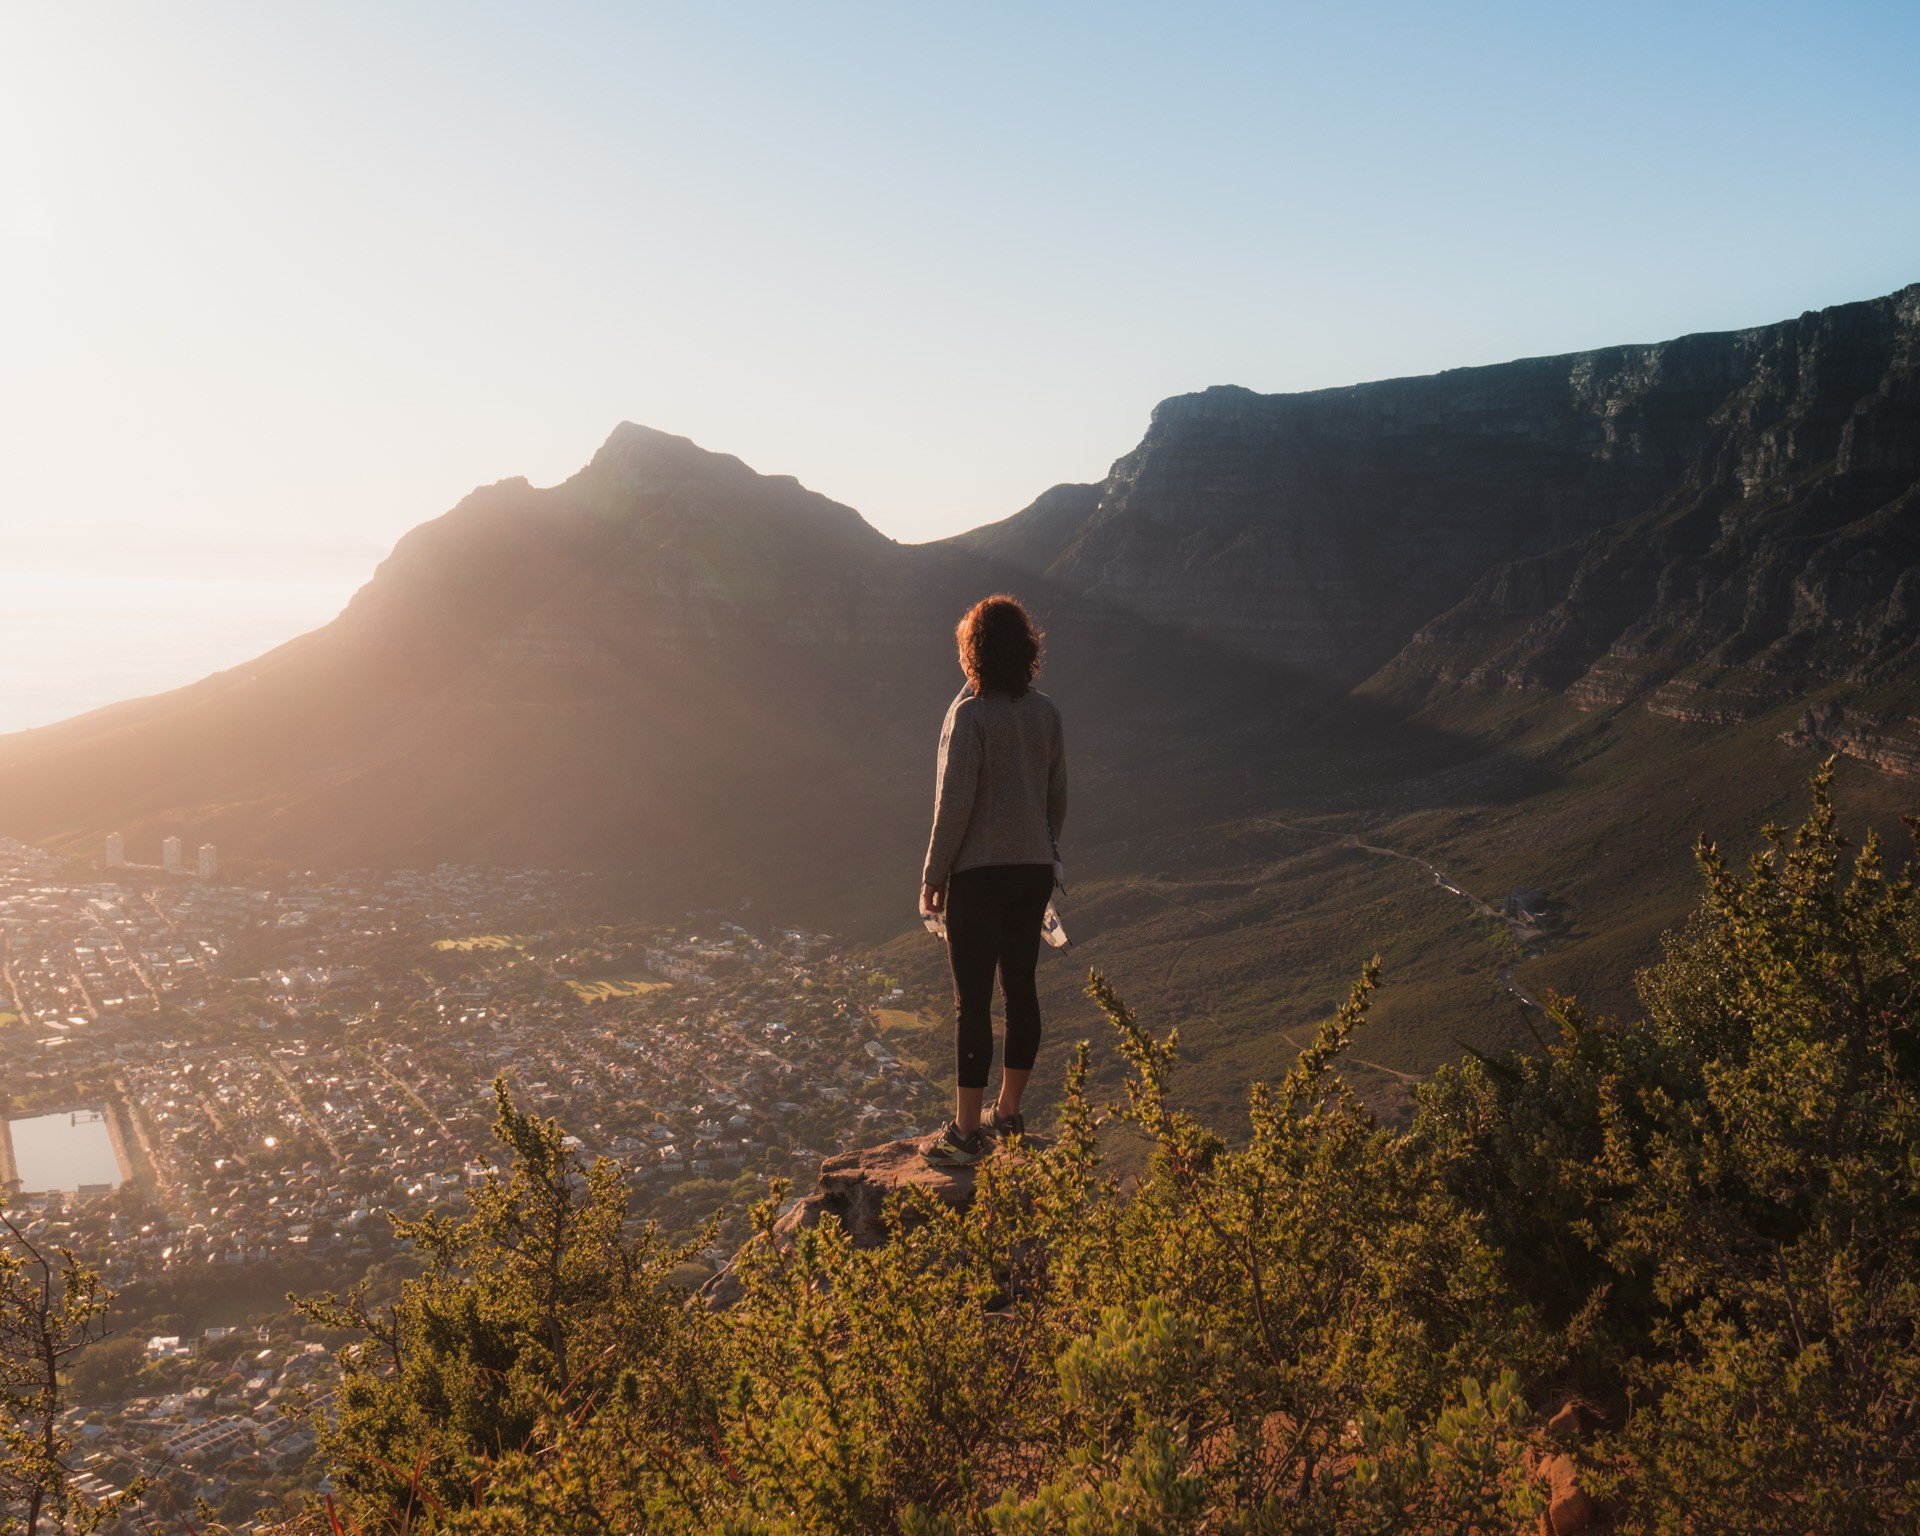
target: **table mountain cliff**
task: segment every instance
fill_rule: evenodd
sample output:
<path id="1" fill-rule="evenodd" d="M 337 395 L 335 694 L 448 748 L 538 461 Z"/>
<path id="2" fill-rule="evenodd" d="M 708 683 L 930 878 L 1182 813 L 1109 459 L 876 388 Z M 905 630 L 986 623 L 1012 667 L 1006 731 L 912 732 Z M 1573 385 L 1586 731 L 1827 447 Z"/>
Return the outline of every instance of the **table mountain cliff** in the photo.
<path id="1" fill-rule="evenodd" d="M 1920 284 L 1890 296 L 1763 327 L 1283 396 L 1220 387 L 1161 403 L 1142 442 L 1098 486 L 1058 487 L 1021 514 L 953 540 L 1136 611 L 1350 687 L 1384 667 L 1395 680 L 1574 689 L 1611 701 L 1665 687 L 1663 708 L 1739 711 L 1744 690 L 1777 697 L 1817 680 L 1871 679 L 1900 664 L 1920 616 L 1914 495 L 1920 451 Z"/>

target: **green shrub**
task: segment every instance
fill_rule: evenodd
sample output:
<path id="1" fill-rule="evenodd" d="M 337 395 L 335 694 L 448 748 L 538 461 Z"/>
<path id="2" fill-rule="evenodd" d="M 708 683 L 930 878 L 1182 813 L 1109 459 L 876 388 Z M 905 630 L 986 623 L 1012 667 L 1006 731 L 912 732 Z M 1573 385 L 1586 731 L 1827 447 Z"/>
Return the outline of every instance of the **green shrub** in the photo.
<path id="1" fill-rule="evenodd" d="M 744 1536 L 1145 1536 L 1150 1533 L 1511 1533 L 1540 1512 L 1544 1418 L 1572 1388 L 1598 1404 L 1606 1427 L 1579 1455 L 1625 1530 L 1909 1531 L 1920 1518 L 1920 1108 L 1914 1078 L 1919 901 L 1911 874 L 1887 878 L 1871 841 L 1847 869 L 1822 774 L 1807 823 L 1735 875 L 1706 847 L 1700 910 L 1642 982 L 1644 1018 L 1605 1023 L 1558 999 L 1537 1053 L 1466 1059 L 1422 1085 L 1406 1126 L 1381 1125 L 1340 1080 L 1341 1054 L 1366 1023 L 1375 965 L 1279 1086 L 1253 1088 L 1244 1131 L 1225 1139 L 1178 1108 L 1171 1094 L 1177 1039 L 1151 1034 L 1097 975 L 1090 986 L 1130 1069 L 1122 1103 L 1090 1101 L 1084 1047 L 1071 1070 L 1054 1139 L 987 1162 L 965 1213 L 925 1200 L 885 1245 L 860 1249 L 831 1222 L 775 1244 L 776 1188 L 738 1261 L 743 1299 L 717 1314 L 665 1283 L 684 1253 L 622 1233 L 623 1195 L 609 1166 L 586 1168 L 497 1088 L 511 1171 L 479 1192 L 466 1221 L 405 1223 L 428 1269 L 377 1317 L 356 1297 L 309 1302 L 315 1317 L 356 1326 L 366 1339 L 343 1357 L 339 1419 L 325 1437 L 351 1529 L 463 1532 L 723 1532 Z M 1104 1160 L 1116 1136 L 1146 1140 L 1145 1171 L 1119 1182 Z"/>

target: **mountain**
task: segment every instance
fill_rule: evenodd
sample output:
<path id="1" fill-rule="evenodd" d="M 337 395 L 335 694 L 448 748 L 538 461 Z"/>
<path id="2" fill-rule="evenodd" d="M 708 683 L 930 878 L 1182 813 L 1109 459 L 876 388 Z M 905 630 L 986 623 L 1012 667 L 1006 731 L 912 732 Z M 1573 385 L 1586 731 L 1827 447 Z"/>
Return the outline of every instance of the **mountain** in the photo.
<path id="1" fill-rule="evenodd" d="M 403 538 L 337 620 L 254 661 L 180 690 L 0 740 L 0 821 L 8 832 L 90 852 L 111 827 L 151 853 L 166 834 L 213 841 L 242 865 L 430 861 L 448 857 L 567 863 L 633 872 L 639 894 L 673 906 L 758 895 L 814 919 L 873 919 L 910 903 L 931 784 L 932 734 L 958 683 L 950 625 L 970 600 L 1024 573 L 962 549 L 900 546 L 843 505 L 671 435 L 624 423 L 577 476 L 545 490 L 517 478 L 484 488 Z M 1379 708 L 1127 615 L 1027 576 L 1021 586 L 1055 634 L 1054 686 L 1087 701 L 1077 738 L 1097 828 L 1145 805 L 1148 791 L 1162 818 L 1250 780 L 1245 763 L 1299 755 L 1273 735 L 1291 720 L 1318 717 L 1313 772 L 1325 773 L 1348 737 L 1360 753 Z M 1234 707 L 1249 693 L 1266 701 L 1257 715 Z"/>
<path id="2" fill-rule="evenodd" d="M 517 479 L 484 488 L 404 537 L 335 622 L 186 689 L 0 739 L 0 832 L 90 851 L 105 831 L 214 840 L 240 866 L 475 858 L 580 864 L 618 873 L 636 911 L 751 897 L 768 910 L 878 939 L 909 925 L 939 717 L 957 685 L 950 624 L 983 591 L 1018 590 L 1050 630 L 1046 685 L 1066 709 L 1075 787 L 1068 846 L 1080 954 L 1187 1021 L 1200 1095 L 1226 1099 L 1284 1055 L 1370 949 L 1390 961 L 1372 1060 L 1383 1092 L 1464 1041 L 1500 1045 L 1521 1029 L 1506 980 L 1612 998 L 1688 900 L 1687 842 L 1790 816 L 1806 773 L 1829 750 L 1850 755 L 1842 803 L 1886 827 L 1910 804 L 1920 756 L 1919 286 L 1774 325 L 1286 396 L 1220 387 L 1162 402 L 1140 444 L 1096 484 L 1057 486 L 1007 519 L 931 545 L 899 545 L 841 504 L 671 435 L 623 423 L 578 475 L 547 489 Z M 1486 909 L 1520 886 L 1548 911 L 1545 937 L 1515 939 Z M 891 963 L 929 998 L 939 990 L 937 951 L 917 935 L 891 947 Z"/>
<path id="3" fill-rule="evenodd" d="M 1584 690 L 1613 702 L 1666 685 L 1670 707 L 1695 690 L 1770 695 L 1848 674 L 1861 680 L 1901 666 L 1920 614 L 1920 521 L 1911 516 L 1920 445 L 1920 284 L 1890 296 L 1760 328 L 1277 397 L 1221 387 L 1161 403 L 1141 444 L 1097 487 L 1058 487 L 1016 516 L 953 541 L 1247 652 L 1352 686 L 1392 662 L 1397 677 Z"/>

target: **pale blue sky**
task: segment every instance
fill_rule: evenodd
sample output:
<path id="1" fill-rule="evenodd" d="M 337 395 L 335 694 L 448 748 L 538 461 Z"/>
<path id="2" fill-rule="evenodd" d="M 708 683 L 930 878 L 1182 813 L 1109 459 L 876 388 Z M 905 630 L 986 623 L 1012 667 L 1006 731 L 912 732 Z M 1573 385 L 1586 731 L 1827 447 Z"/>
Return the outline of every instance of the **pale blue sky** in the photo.
<path id="1" fill-rule="evenodd" d="M 191 678 L 326 619 L 400 534 L 480 483 L 519 473 L 546 484 L 570 474 L 623 417 L 684 434 L 847 501 L 897 538 L 920 540 L 1008 514 L 1055 481 L 1094 478 L 1135 442 L 1158 398 L 1222 381 L 1281 391 L 1768 321 L 1920 280 L 1920 5 L 845 5 L 38 3 L 0 3 L 0 730 Z"/>

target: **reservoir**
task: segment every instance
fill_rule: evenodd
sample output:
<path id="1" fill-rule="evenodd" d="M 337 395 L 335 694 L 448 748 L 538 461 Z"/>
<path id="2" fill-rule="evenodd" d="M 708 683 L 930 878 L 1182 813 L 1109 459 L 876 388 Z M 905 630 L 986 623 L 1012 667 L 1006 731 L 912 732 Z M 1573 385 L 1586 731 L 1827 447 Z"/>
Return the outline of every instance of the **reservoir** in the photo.
<path id="1" fill-rule="evenodd" d="M 13 1170 L 24 1194 L 52 1191 L 76 1192 L 84 1186 L 116 1188 L 123 1176 L 105 1113 L 97 1109 L 76 1109 L 6 1122 L 4 1131 L 11 1143 Z"/>

